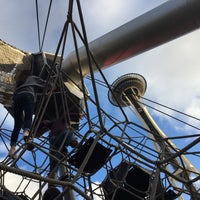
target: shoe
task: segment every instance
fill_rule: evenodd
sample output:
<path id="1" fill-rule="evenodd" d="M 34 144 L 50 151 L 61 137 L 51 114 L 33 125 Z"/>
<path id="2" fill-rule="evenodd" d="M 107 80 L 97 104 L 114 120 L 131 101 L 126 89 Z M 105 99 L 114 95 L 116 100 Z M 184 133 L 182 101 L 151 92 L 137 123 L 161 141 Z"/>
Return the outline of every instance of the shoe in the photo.
<path id="1" fill-rule="evenodd" d="M 26 143 L 26 148 L 28 151 L 32 151 L 35 147 L 33 142 L 33 138 L 32 138 L 28 136 L 27 135 L 27 140 L 26 141 L 24 140 Z M 25 139 L 25 138 L 24 137 L 24 139 Z"/>
<path id="2" fill-rule="evenodd" d="M 24 136 L 23 138 L 24 142 L 27 142 L 28 140 L 28 136 Z"/>
<path id="3" fill-rule="evenodd" d="M 29 136 L 29 132 L 30 131 L 26 130 L 23 132 L 23 138 L 24 142 L 27 142 L 27 146 L 26 144 L 27 150 L 32 151 L 34 148 L 34 144 L 32 144 L 33 140 L 31 136 Z"/>
<path id="4" fill-rule="evenodd" d="M 29 135 L 27 136 L 23 134 L 23 139 L 25 143 L 26 147 L 27 150 L 32 151 L 34 148 L 35 147 L 33 142 L 33 138 L 30 136 Z"/>
<path id="5" fill-rule="evenodd" d="M 29 144 L 30 140 L 27 144 L 27 146 L 26 144 L 27 150 L 32 151 L 34 148 L 34 144 L 30 143 Z"/>

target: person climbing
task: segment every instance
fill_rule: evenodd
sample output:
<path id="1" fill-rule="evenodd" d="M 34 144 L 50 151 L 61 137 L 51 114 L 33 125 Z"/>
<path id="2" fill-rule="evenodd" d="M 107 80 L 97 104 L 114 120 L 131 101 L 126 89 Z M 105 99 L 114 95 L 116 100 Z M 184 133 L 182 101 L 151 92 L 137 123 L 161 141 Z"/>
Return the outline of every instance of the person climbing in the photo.
<path id="1" fill-rule="evenodd" d="M 20 130 L 23 128 L 23 138 L 26 142 L 27 141 L 30 131 L 32 124 L 32 119 L 34 112 L 36 100 L 36 88 L 43 88 L 46 86 L 50 87 L 50 84 L 47 84 L 47 82 L 39 77 L 34 75 L 29 74 L 24 82 L 17 85 L 13 97 L 13 110 L 14 124 L 14 128 L 11 135 L 10 148 L 8 155 L 8 156 L 13 158 L 17 158 L 16 151 L 16 145 L 17 143 Z M 23 119 L 23 115 L 24 113 L 24 117 Z"/>
<path id="2" fill-rule="evenodd" d="M 67 147 L 70 146 L 73 148 L 78 144 L 78 141 L 76 137 L 75 138 L 74 130 L 71 128 L 70 128 L 68 124 L 64 118 L 60 118 L 62 119 L 56 119 L 51 121 L 49 120 L 43 120 L 42 122 L 43 126 L 44 126 L 50 129 L 49 137 L 50 151 L 49 149 L 50 157 L 50 166 L 49 175 L 47 175 L 51 178 L 57 179 L 57 173 L 59 165 L 59 160 L 62 160 L 65 156 L 67 152 Z M 54 186 L 54 185 L 49 184 L 49 187 Z"/>

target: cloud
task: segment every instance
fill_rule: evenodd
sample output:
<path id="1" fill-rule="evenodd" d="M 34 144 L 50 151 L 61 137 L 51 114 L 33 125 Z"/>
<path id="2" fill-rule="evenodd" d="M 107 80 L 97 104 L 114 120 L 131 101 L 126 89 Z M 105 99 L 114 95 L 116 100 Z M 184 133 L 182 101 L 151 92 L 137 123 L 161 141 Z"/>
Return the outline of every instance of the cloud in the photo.
<path id="1" fill-rule="evenodd" d="M 88 32 L 89 41 L 91 41 L 114 29 L 135 18 L 140 15 L 165 2 L 167 1 L 165 0 L 157 0 L 153 2 L 136 0 L 137 1 L 127 0 L 125 4 L 124 1 L 120 0 L 109 0 L 111 1 L 102 0 L 97 2 L 92 0 L 90 0 L 83 3 L 82 2 L 82 7 L 84 16 L 84 20 L 86 25 L 87 34 Z"/>
<path id="2" fill-rule="evenodd" d="M 28 194 L 29 197 L 32 197 L 38 189 L 40 187 L 40 183 L 39 183 L 35 181 L 30 181 L 30 178 L 24 179 L 24 177 L 16 174 L 10 173 L 6 173 L 5 178 L 5 182 L 4 184 L 6 188 L 13 192 L 23 193 Z"/>
<path id="3" fill-rule="evenodd" d="M 146 97 L 170 106 L 177 108 L 186 110 L 192 100 L 192 99 L 198 97 L 200 80 L 198 77 L 199 67 L 200 63 L 198 58 L 198 54 L 199 50 L 198 42 L 200 38 L 199 30 L 194 32 L 163 45 L 158 48 L 155 48 L 149 51 L 139 55 L 105 70 L 107 79 L 112 81 L 117 75 L 119 76 L 124 74 L 133 72 L 135 73 L 139 73 L 144 76 L 147 82 L 147 90 L 145 95 Z"/>
<path id="4" fill-rule="evenodd" d="M 200 116 L 200 102 L 199 98 L 200 88 L 199 70 L 200 63 L 199 56 L 200 48 L 199 44 L 200 38 L 199 29 L 184 36 L 120 63 L 108 68 L 102 71 L 110 84 L 117 78 L 127 73 L 139 73 L 145 77 L 147 81 L 147 89 L 145 97 L 199 118 Z M 152 1 L 140 0 L 126 0 L 126 4 L 123 0 L 101 0 L 97 1 L 89 0 L 87 1 L 81 1 L 86 29 L 88 35 L 89 41 L 93 40 L 121 25 L 131 20 L 154 7 L 168 1 L 166 0 L 156 0 Z M 21 0 L 19 6 L 19 1 L 13 0 L 0 0 L 0 6 L 1 10 L 0 15 L 0 22 L 1 26 L 0 33 L 0 38 L 13 45 L 19 48 L 33 53 L 38 51 L 37 23 L 36 18 L 35 5 L 33 1 Z M 53 2 L 46 38 L 44 45 L 44 51 L 55 52 L 56 47 L 65 21 L 67 17 L 67 10 L 68 6 L 66 1 L 60 0 Z M 173 131 L 171 131 L 174 135 L 184 133 L 193 133 L 186 126 L 174 124 L 171 120 L 167 120 L 167 125 L 172 126 Z M 44 29 L 44 24 L 46 17 L 48 6 L 45 1 L 38 1 L 39 3 L 41 26 L 41 34 Z M 14 189 L 13 182 L 17 183 L 18 176 L 9 178 L 14 175 L 9 174 L 7 185 Z M 163 116 L 159 114 L 153 113 L 153 116 L 161 125 L 166 127 L 163 120 Z M 13 120 L 11 116 L 4 124 L 12 131 L 13 125 Z M 2 158 L 8 152 L 0 142 L 1 153 Z M 101 105 L 110 107 L 105 111 L 111 111 L 112 108 L 106 99 Z M 6 110 L 1 105 L 1 122 L 6 114 Z M 187 118 L 186 122 L 198 125 L 199 122 Z M 76 20 L 78 18 L 75 11 L 73 18 Z M 69 53 L 72 48 L 67 46 Z M 176 113 L 171 111 L 170 114 L 177 115 Z M 108 98 L 104 94 L 103 97 Z M 12 182 L 9 180 L 15 180 Z"/>

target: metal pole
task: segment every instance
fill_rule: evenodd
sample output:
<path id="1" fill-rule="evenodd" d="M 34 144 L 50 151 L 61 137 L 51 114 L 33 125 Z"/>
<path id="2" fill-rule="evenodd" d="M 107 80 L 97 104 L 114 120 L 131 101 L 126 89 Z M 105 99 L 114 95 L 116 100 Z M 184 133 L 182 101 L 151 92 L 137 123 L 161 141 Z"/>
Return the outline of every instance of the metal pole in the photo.
<path id="1" fill-rule="evenodd" d="M 200 27 L 200 0 L 171 0 L 159 6 L 123 25 L 106 34 L 99 38 L 89 43 L 89 48 L 95 60 L 100 68 L 108 67 L 115 64 L 144 52 L 172 40 L 177 38 L 194 30 Z M 74 51 L 69 54 L 63 61 L 62 65 L 62 69 L 71 78 L 76 82 L 80 82 L 80 75 L 79 73 L 76 52 Z M 84 46 L 78 49 L 83 76 L 87 75 L 89 72 L 87 52 Z M 93 61 L 93 70 L 97 70 L 97 69 Z"/>
<path id="2" fill-rule="evenodd" d="M 75 200 L 75 198 L 73 190 L 70 188 L 68 188 L 65 193 L 64 195 L 64 199 L 67 200 Z M 60 177 L 64 176 L 67 172 L 67 170 L 65 166 L 63 165 L 62 164 L 59 168 Z M 63 191 L 64 190 L 67 188 L 63 187 Z"/>

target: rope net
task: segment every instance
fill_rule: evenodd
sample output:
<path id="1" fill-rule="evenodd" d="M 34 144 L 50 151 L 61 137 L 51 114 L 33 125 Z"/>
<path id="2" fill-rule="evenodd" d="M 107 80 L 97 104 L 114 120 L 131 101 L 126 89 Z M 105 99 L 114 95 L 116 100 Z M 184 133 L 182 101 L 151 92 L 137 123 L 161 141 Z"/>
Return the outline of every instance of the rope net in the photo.
<path id="1" fill-rule="evenodd" d="M 195 125 L 197 119 L 185 115 L 182 121 L 182 113 L 175 113 L 178 120 L 171 118 L 162 105 L 136 95 L 135 90 L 131 91 L 131 97 L 125 94 L 124 105 L 129 101 L 128 106 L 112 105 L 107 96 L 108 91 L 112 93 L 113 89 L 102 72 L 89 50 L 80 3 L 76 1 L 82 28 L 78 29 L 72 17 L 73 1 L 69 1 L 68 16 L 54 55 L 42 51 L 42 46 L 39 41 L 40 53 L 29 55 L 32 61 L 28 70 L 32 70 L 33 74 L 37 75 L 56 85 L 56 89 L 49 91 L 38 91 L 37 102 L 31 133 L 31 138 L 25 143 L 21 133 L 17 144 L 17 152 L 18 156 L 15 160 L 7 156 L 12 128 L 12 102 L 8 104 L 1 101 L 4 106 L 5 116 L 2 120 L 0 131 L 0 142 L 2 150 L 0 168 L 1 172 L 0 176 L 1 196 L 6 199 L 43 199 L 49 184 L 53 184 L 57 189 L 52 193 L 54 199 L 116 199 L 170 199 L 191 197 L 198 200 L 199 189 L 198 185 L 199 173 L 191 163 L 186 163 L 185 156 L 194 161 L 199 158 L 199 128 L 191 124 L 192 119 Z M 73 131 L 79 143 L 74 147 L 68 147 L 65 153 L 61 149 L 56 149 L 58 157 L 51 153 L 56 150 L 51 148 L 49 142 L 49 131 L 40 125 L 44 119 L 50 120 L 65 116 L 69 128 Z M 69 31 L 73 34 L 73 42 L 79 65 L 78 70 L 79 82 L 74 81 L 62 68 L 63 56 L 66 48 Z M 137 113 L 140 109 L 135 108 L 136 103 L 150 110 L 152 114 L 159 112 L 166 124 L 165 130 L 167 137 L 159 137 L 157 132 L 144 125 L 145 117 L 142 122 L 138 117 Z M 85 76 L 80 63 L 77 43 L 78 39 L 82 41 L 88 55 L 88 67 L 89 75 Z M 191 135 L 174 135 L 170 131 L 171 120 L 181 123 L 190 128 Z M 59 170 L 55 179 L 49 176 L 49 158 L 57 160 Z M 81 120 L 77 118 L 77 111 L 81 111 Z M 5 100 L 8 92 L 4 91 Z M 91 63 L 95 63 L 95 71 Z M 184 145 L 189 138 L 189 143 Z M 13 99 L 9 97 L 9 103 Z M 186 119 L 189 123 L 183 123 Z"/>

